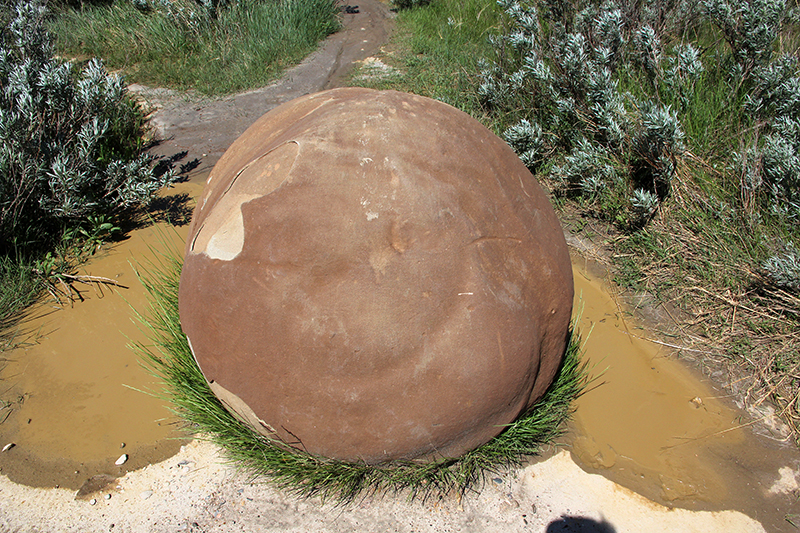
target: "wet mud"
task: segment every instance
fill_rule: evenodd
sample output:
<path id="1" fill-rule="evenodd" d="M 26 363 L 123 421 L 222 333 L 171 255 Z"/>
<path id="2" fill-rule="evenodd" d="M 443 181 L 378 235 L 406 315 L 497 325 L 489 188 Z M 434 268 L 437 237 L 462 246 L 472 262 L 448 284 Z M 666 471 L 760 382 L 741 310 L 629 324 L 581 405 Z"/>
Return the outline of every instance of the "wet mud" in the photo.
<path id="1" fill-rule="evenodd" d="M 782 469 L 799 470 L 800 456 L 794 446 L 755 435 L 750 426 L 751 420 L 732 405 L 728 397 L 698 372 L 675 358 L 668 348 L 647 340 L 652 335 L 634 320 L 587 262 L 579 257 L 573 257 L 576 315 L 585 346 L 585 354 L 597 378 L 576 404 L 576 411 L 566 442 L 574 459 L 584 470 L 600 474 L 665 506 L 701 510 L 739 510 L 759 521 L 770 531 L 791 530 L 784 517 L 798 511 L 798 495 L 779 490 Z"/>

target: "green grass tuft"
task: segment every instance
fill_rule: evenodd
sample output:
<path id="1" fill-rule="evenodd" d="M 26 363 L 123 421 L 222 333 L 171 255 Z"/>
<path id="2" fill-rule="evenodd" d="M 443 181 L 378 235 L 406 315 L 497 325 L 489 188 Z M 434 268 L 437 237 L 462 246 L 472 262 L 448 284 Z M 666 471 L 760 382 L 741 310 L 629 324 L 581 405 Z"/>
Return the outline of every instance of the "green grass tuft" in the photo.
<path id="1" fill-rule="evenodd" d="M 57 52 L 68 57 L 100 57 L 108 68 L 121 70 L 127 81 L 153 86 L 187 90 L 191 89 L 207 95 L 224 95 L 266 85 L 276 78 L 287 68 L 297 63 L 314 50 L 319 42 L 339 28 L 338 7 L 333 0 L 280 0 L 276 1 L 242 0 L 220 10 L 216 20 L 204 20 L 195 26 L 185 26 L 158 9 L 140 11 L 129 1 L 118 1 L 95 5 L 86 3 L 79 9 L 65 7 L 57 12 L 50 29 L 57 37 Z"/>
<path id="2" fill-rule="evenodd" d="M 572 331 L 563 364 L 551 388 L 536 406 L 507 427 L 499 436 L 461 457 L 426 463 L 398 461 L 377 465 L 340 461 L 312 455 L 257 433 L 228 412 L 214 395 L 194 359 L 179 323 L 178 295 L 181 261 L 173 255 L 162 255 L 158 261 L 152 262 L 141 278 L 150 298 L 149 317 L 139 316 L 150 336 L 152 346 L 135 346 L 151 370 L 162 379 L 165 389 L 165 398 L 171 402 L 176 413 L 186 421 L 188 431 L 213 441 L 225 451 L 230 461 L 255 477 L 265 477 L 282 489 L 301 496 L 317 496 L 342 502 L 351 501 L 362 492 L 393 490 L 408 490 L 411 497 L 455 491 L 462 493 L 479 485 L 488 471 L 520 466 L 527 456 L 538 454 L 542 445 L 552 442 L 561 432 L 572 411 L 571 402 L 584 391 L 588 381 L 586 364 L 580 362 L 580 337 Z"/>
<path id="3" fill-rule="evenodd" d="M 30 306 L 38 300 L 40 296 L 46 289 L 45 280 L 34 272 L 35 266 L 32 261 L 23 259 L 15 260 L 7 256 L 0 256 L 0 353 L 14 348 L 18 343 L 21 324 Z"/>

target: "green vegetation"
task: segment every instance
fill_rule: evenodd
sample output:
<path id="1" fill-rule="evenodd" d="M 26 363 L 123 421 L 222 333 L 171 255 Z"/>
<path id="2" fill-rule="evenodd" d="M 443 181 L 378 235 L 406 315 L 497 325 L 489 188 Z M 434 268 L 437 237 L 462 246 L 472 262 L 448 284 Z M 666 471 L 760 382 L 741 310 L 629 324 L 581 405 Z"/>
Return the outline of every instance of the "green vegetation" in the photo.
<path id="1" fill-rule="evenodd" d="M 348 502 L 364 490 L 408 490 L 412 496 L 427 494 L 432 491 L 447 492 L 453 490 L 461 493 L 481 482 L 487 471 L 521 463 L 526 456 L 538 454 L 541 445 L 552 442 L 562 429 L 571 412 L 571 402 L 583 392 L 587 382 L 587 371 L 580 361 L 580 342 L 577 334 L 572 334 L 564 361 L 554 383 L 540 402 L 505 429 L 498 437 L 457 459 L 446 459 L 429 463 L 398 461 L 378 465 L 344 462 L 312 455 L 257 433 L 226 410 L 214 394 L 196 363 L 179 323 L 178 294 L 181 260 L 175 254 L 162 256 L 151 264 L 142 280 L 150 296 L 150 311 L 148 317 L 139 317 L 150 333 L 151 346 L 138 345 L 137 348 L 153 370 L 164 382 L 168 397 L 179 415 L 188 423 L 187 430 L 218 443 L 232 462 L 250 474 L 263 475 L 282 488 L 305 496 L 315 495 Z"/>
<path id="2" fill-rule="evenodd" d="M 23 312 L 38 299 L 45 289 L 45 280 L 34 272 L 33 265 L 5 256 L 0 256 L 0 353 L 12 348 L 19 342 L 21 321 L 24 317 Z"/>
<path id="3" fill-rule="evenodd" d="M 781 0 L 706 0 L 700 2 L 525 0 L 441 1 L 398 14 L 398 36 L 382 60 L 394 68 L 388 76 L 359 72 L 354 78 L 360 85 L 408 90 L 448 102 L 485 122 L 507 140 L 553 197 L 564 224 L 579 233 L 591 217 L 593 232 L 602 227 L 617 282 L 631 290 L 652 292 L 676 320 L 663 333 L 679 336 L 686 347 L 704 354 L 704 362 L 729 377 L 729 384 L 749 406 L 772 400 L 787 423 L 796 430 L 800 414 L 800 172 L 800 75 L 798 68 L 798 8 Z"/>
<path id="4" fill-rule="evenodd" d="M 395 49 L 385 60 L 395 69 L 388 74 L 376 75 L 367 71 L 357 72 L 354 82 L 361 86 L 379 89 L 391 89 L 414 93 L 434 98 L 459 108 L 475 116 L 481 116 L 481 107 L 474 89 L 478 79 L 478 59 L 490 53 L 489 36 L 499 30 L 500 12 L 493 3 L 486 0 L 464 0 L 463 2 L 435 1 L 426 7 L 399 11 L 397 17 L 398 22 L 392 44 Z"/>
<path id="5" fill-rule="evenodd" d="M 120 78 L 107 73 L 100 62 L 92 59 L 82 69 L 54 58 L 50 38 L 44 27 L 45 9 L 32 2 L 18 5 L 16 17 L 3 29 L 0 56 L 0 110 L 0 135 L 3 141 L 0 151 L 0 253 L 6 255 L 22 250 L 51 247 L 67 228 L 74 228 L 90 216 L 123 210 L 148 200 L 154 192 L 173 180 L 171 174 L 155 175 L 151 157 L 143 154 L 145 119 L 137 104 L 129 96 Z"/>
<path id="6" fill-rule="evenodd" d="M 299 61 L 316 47 L 319 41 L 338 28 L 338 9 L 333 0 L 241 0 L 225 3 L 184 0 L 118 0 L 113 2 L 81 3 L 79 7 L 62 5 L 50 27 L 57 37 L 57 51 L 64 57 L 100 57 L 109 68 L 122 70 L 129 81 L 157 87 L 167 87 L 184 90 L 192 89 L 208 95 L 226 94 L 266 85 L 277 77 L 285 68 Z"/>
<path id="7" fill-rule="evenodd" d="M 45 28 L 47 12 L 41 3 L 21 2 L 15 5 L 3 0 L 0 35 L 0 227 L 0 333 L 4 348 L 13 346 L 21 314 L 44 293 L 61 291 L 66 285 L 74 265 L 120 228 L 118 224 L 151 198 L 155 191 L 175 180 L 172 172 L 156 172 L 153 158 L 145 154 L 146 118 L 117 75 L 109 75 L 99 61 L 92 60 L 81 66 L 55 58 L 51 37 Z"/>

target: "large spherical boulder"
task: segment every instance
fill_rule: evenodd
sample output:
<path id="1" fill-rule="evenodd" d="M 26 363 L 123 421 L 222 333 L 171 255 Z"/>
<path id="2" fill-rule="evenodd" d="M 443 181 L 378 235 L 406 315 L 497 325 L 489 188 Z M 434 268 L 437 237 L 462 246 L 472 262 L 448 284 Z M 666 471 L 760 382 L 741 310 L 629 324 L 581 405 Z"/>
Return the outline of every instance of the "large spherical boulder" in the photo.
<path id="1" fill-rule="evenodd" d="M 227 407 L 258 430 L 308 452 L 334 458 L 375 463 L 396 459 L 457 457 L 491 439 L 542 396 L 551 383 L 564 354 L 573 296 L 570 260 L 560 225 L 542 189 L 510 148 L 475 119 L 441 102 L 408 94 L 351 88 L 332 90 L 296 99 L 265 114 L 232 145 L 212 171 L 194 214 L 180 284 L 180 319 L 198 364 L 214 391 Z"/>

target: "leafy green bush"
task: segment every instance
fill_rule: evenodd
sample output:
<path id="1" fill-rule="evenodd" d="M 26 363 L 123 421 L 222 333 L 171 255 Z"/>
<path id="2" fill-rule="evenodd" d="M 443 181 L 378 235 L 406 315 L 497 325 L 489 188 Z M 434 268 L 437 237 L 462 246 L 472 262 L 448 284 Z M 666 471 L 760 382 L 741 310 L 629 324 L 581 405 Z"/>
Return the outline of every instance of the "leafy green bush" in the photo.
<path id="1" fill-rule="evenodd" d="M 98 60 L 91 60 L 82 68 L 54 57 L 52 41 L 44 27 L 45 7 L 35 2 L 21 2 L 15 6 L 12 20 L 3 28 L 0 52 L 0 153 L 0 251 L 52 242 L 55 233 L 93 214 L 117 212 L 147 201 L 158 189 L 170 183 L 173 174 L 155 176 L 151 157 L 141 154 L 145 121 L 141 112 L 118 76 L 109 75 Z"/>

